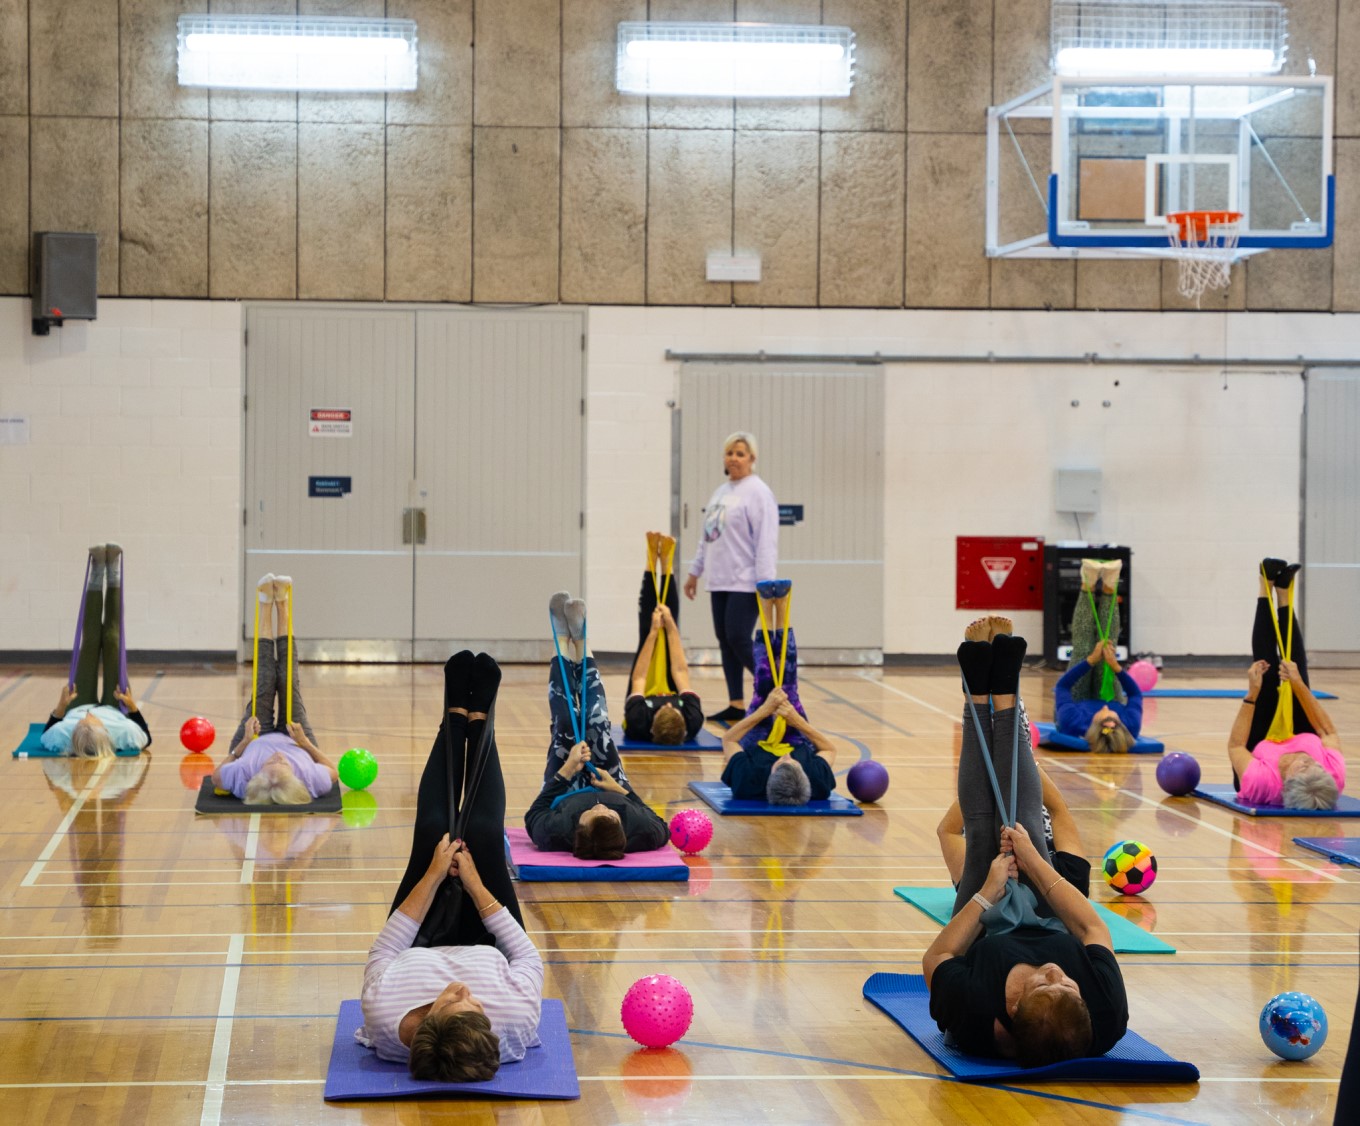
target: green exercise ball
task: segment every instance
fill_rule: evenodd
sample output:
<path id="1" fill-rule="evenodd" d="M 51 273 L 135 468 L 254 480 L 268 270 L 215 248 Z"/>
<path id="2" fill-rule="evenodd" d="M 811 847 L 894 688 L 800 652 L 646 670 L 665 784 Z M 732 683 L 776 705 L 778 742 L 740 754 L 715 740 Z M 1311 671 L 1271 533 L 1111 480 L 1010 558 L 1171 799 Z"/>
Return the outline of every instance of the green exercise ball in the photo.
<path id="1" fill-rule="evenodd" d="M 378 761 L 368 750 L 356 747 L 348 750 L 341 756 L 338 766 L 338 774 L 341 781 L 352 790 L 364 790 L 373 783 L 378 774 Z"/>

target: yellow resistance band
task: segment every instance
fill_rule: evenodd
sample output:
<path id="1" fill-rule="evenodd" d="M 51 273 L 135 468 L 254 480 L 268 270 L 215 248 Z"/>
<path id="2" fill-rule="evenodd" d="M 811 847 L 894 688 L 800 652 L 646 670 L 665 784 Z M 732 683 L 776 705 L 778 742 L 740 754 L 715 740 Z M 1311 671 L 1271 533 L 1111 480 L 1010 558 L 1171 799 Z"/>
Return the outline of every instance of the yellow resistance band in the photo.
<path id="1" fill-rule="evenodd" d="M 292 724 L 293 666 L 294 635 L 292 611 L 292 589 L 290 585 L 287 589 L 287 627 L 288 635 L 286 680 L 285 724 Z M 252 666 L 252 683 L 251 716 L 256 717 L 258 708 L 258 676 L 260 629 L 260 608 L 261 604 L 257 597 L 255 609 Z"/>
<path id="2" fill-rule="evenodd" d="M 292 702 L 293 698 L 294 641 L 292 595 L 291 583 L 287 588 L 287 620 L 288 642 L 287 650 L 286 683 L 285 727 L 293 722 Z"/>
<path id="3" fill-rule="evenodd" d="M 658 632 L 649 666 L 644 679 L 644 696 L 670 695 L 672 688 L 668 672 L 668 655 L 666 634 L 664 628 Z M 657 559 L 664 569 L 664 581 L 660 579 L 654 569 L 651 574 L 658 606 L 665 605 L 671 583 L 675 545 L 672 544 L 664 560 Z"/>
<path id="4" fill-rule="evenodd" d="M 779 665 L 776 672 L 773 650 L 770 639 L 768 626 L 759 597 L 757 606 L 762 628 L 762 634 L 775 687 L 782 688 L 786 667 L 789 637 L 791 630 L 791 612 L 788 619 L 783 624 L 783 635 Z M 772 724 L 769 737 L 760 741 L 758 745 L 776 755 L 781 756 L 792 752 L 793 746 L 783 741 L 787 725 L 783 717 L 776 716 Z"/>
<path id="5" fill-rule="evenodd" d="M 258 669 L 260 602 L 257 595 L 255 609 L 252 670 L 252 684 L 251 713 L 252 718 L 257 715 L 258 692 Z"/>
<path id="6" fill-rule="evenodd" d="M 1280 676 L 1277 707 L 1270 727 L 1265 738 L 1273 742 L 1285 742 L 1294 737 L 1294 717 L 1292 688 L 1285 676 Z M 1295 583 L 1291 580 L 1288 596 L 1289 618 L 1286 635 L 1282 637 L 1278 621 L 1278 615 L 1272 612 L 1272 620 L 1279 650 L 1285 660 L 1292 660 L 1292 640 L 1294 621 L 1294 605 Z"/>

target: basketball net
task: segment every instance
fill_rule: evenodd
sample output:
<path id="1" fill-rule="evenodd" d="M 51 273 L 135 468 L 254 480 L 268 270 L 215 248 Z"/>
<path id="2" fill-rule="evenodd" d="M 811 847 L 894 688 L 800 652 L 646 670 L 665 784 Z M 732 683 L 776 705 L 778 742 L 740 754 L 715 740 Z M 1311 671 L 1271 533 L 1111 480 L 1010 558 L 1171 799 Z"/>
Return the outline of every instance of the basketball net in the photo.
<path id="1" fill-rule="evenodd" d="M 1194 299 L 1198 308 L 1203 294 L 1208 289 L 1226 289 L 1230 283 L 1230 271 L 1238 248 L 1242 213 L 1231 211 L 1186 211 L 1168 214 L 1168 238 L 1178 265 L 1178 290 L 1183 297 Z"/>

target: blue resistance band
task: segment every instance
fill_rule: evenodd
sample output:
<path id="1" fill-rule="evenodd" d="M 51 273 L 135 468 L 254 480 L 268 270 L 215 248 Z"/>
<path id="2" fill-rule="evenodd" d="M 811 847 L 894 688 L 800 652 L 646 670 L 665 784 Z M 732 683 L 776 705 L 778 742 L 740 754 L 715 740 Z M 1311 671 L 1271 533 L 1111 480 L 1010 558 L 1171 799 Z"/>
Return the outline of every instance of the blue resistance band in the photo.
<path id="1" fill-rule="evenodd" d="M 586 661 L 587 645 L 587 625 L 583 622 L 580 701 L 580 708 L 578 713 L 569 681 L 567 663 L 562 653 L 554 620 L 550 612 L 550 626 L 561 673 L 564 693 L 567 699 L 574 737 L 577 744 L 586 742 L 585 735 L 587 675 Z M 587 761 L 585 768 L 592 776 L 596 773 L 593 763 Z"/>
<path id="2" fill-rule="evenodd" d="M 1012 753 L 1012 767 L 1011 798 L 1009 808 L 1004 802 L 988 745 L 982 730 L 978 713 L 965 680 L 963 686 L 984 762 L 1002 820 L 1007 827 L 1014 827 L 1017 798 L 1018 772 L 1018 752 L 1021 710 L 1019 697 L 1017 692 L 1016 711 Z"/>

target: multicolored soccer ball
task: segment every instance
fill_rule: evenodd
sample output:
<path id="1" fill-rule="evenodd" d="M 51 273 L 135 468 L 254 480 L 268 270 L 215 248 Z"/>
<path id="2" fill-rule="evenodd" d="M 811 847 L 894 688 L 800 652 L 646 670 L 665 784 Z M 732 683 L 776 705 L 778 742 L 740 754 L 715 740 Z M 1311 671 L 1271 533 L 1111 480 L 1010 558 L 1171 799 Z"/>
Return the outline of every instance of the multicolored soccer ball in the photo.
<path id="1" fill-rule="evenodd" d="M 1102 869 L 1106 880 L 1110 887 L 1124 895 L 1137 895 L 1147 890 L 1155 882 L 1157 874 L 1157 862 L 1155 856 L 1145 844 L 1131 840 L 1124 840 L 1117 843 L 1106 852 L 1102 864 Z"/>

